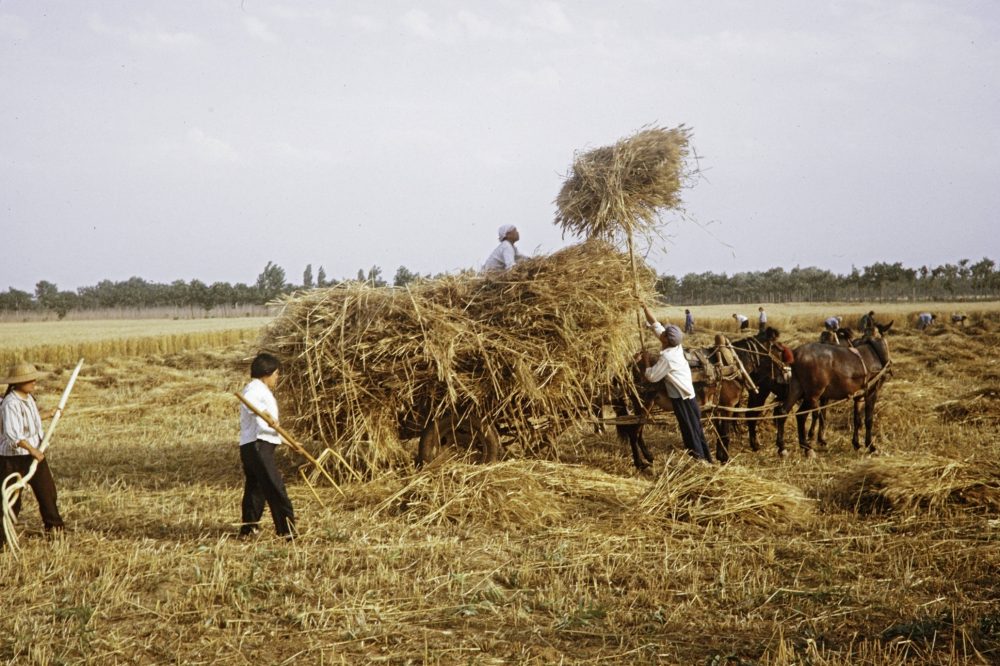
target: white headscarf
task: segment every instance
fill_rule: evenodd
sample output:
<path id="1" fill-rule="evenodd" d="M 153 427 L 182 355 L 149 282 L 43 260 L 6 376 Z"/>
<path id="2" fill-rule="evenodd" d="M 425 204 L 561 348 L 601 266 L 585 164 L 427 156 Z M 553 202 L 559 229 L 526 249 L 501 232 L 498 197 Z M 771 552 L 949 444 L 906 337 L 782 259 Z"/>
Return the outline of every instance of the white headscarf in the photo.
<path id="1" fill-rule="evenodd" d="M 508 233 L 516 229 L 516 225 L 505 224 L 507 225 L 501 225 L 498 230 L 498 236 L 500 241 L 503 241 Z"/>

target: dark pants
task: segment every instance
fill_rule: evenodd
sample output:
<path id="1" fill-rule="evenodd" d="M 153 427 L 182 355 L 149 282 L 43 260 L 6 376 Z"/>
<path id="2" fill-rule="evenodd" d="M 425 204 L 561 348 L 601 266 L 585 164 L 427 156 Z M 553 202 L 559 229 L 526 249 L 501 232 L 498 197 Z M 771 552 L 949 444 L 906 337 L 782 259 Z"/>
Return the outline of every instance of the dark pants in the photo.
<path id="1" fill-rule="evenodd" d="M 740 330 L 745 330 L 749 328 L 749 320 L 745 320 L 747 321 L 742 321 L 740 324 Z"/>
<path id="2" fill-rule="evenodd" d="M 678 422 L 685 447 L 693 457 L 710 462 L 712 460 L 701 424 L 699 407 L 695 398 L 686 399 L 678 398 L 671 398 L 672 407 Z"/>
<path id="3" fill-rule="evenodd" d="M 282 478 L 275 465 L 274 458 L 275 444 L 260 440 L 239 447 L 241 460 L 246 479 L 242 503 L 242 523 L 240 534 L 246 535 L 256 530 L 262 515 L 265 501 L 269 507 L 278 535 L 290 537 L 294 535 L 294 512 Z"/>
<path id="4" fill-rule="evenodd" d="M 34 493 L 40 512 L 44 527 L 47 531 L 62 529 L 64 524 L 57 507 L 57 490 L 47 460 L 42 460 L 28 483 Z M 11 474 L 16 473 L 26 476 L 34 459 L 29 455 L 19 456 L 0 456 L 0 482 Z M 12 508 L 15 516 L 19 514 L 21 510 L 23 490 Z M 4 541 L 3 527 L 0 522 L 0 544 Z"/>

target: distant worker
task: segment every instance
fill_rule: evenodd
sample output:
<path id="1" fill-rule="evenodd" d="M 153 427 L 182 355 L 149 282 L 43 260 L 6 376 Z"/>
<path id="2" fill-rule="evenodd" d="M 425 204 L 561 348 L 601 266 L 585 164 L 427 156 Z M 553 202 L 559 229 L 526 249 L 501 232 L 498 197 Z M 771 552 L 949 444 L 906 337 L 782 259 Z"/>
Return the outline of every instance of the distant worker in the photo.
<path id="1" fill-rule="evenodd" d="M 685 318 L 684 331 L 686 334 L 690 334 L 694 333 L 694 328 L 695 324 L 693 316 L 689 309 L 685 309 Z"/>
<path id="2" fill-rule="evenodd" d="M 679 426 L 684 444 L 690 455 L 696 459 L 708 462 L 712 460 L 701 424 L 701 417 L 692 380 L 690 365 L 685 357 L 681 343 L 684 335 L 676 325 L 664 326 L 654 318 L 646 305 L 642 304 L 648 326 L 655 332 L 661 343 L 662 350 L 655 365 L 645 369 L 644 374 L 647 381 L 654 383 L 663 381 Z M 637 360 L 642 359 L 642 351 L 637 356 Z"/>
<path id="3" fill-rule="evenodd" d="M 967 315 L 963 313 L 953 313 L 951 316 L 951 320 L 953 324 L 964 327 L 967 319 Z"/>
<path id="4" fill-rule="evenodd" d="M 759 333 L 763 333 L 767 327 L 767 315 L 763 307 L 761 305 L 758 310 L 759 310 L 758 323 Z"/>
<path id="5" fill-rule="evenodd" d="M 741 314 L 733 313 L 732 316 L 738 323 L 739 330 L 744 330 L 748 329 L 749 325 L 749 319 L 745 316 Z"/>
<path id="6" fill-rule="evenodd" d="M 836 316 L 832 316 L 827 318 L 824 322 L 824 328 L 829 331 L 837 331 L 841 326 L 841 318 Z"/>
<path id="7" fill-rule="evenodd" d="M 929 328 L 932 323 L 936 318 L 936 315 L 931 313 L 925 312 L 918 315 L 917 326 L 917 330 L 925 330 Z"/>
<path id="8" fill-rule="evenodd" d="M 874 311 L 870 311 L 859 319 L 858 328 L 861 335 L 865 336 L 869 336 L 875 331 L 875 315 Z"/>
<path id="9" fill-rule="evenodd" d="M 517 251 L 515 244 L 519 239 L 519 233 L 515 225 L 501 225 L 498 230 L 499 244 L 484 263 L 482 271 L 486 272 L 507 270 L 513 267 L 515 263 L 525 257 Z"/>

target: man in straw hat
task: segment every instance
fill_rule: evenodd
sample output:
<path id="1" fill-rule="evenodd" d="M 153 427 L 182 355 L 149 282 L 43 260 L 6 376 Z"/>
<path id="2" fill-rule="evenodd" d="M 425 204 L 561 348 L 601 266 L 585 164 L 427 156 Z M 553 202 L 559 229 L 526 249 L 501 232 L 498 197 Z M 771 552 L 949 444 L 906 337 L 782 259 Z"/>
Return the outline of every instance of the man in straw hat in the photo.
<path id="1" fill-rule="evenodd" d="M 0 480 L 16 473 L 26 477 L 33 461 L 38 460 L 37 469 L 28 483 L 35 495 L 46 531 L 63 529 L 64 523 L 58 511 L 56 486 L 44 454 L 39 448 L 44 436 L 41 417 L 33 396 L 36 390 L 37 382 L 43 375 L 32 364 L 22 362 L 12 366 L 0 383 L 9 385 L 0 406 Z M 15 516 L 20 512 L 21 499 L 20 495 L 12 508 Z M 2 523 L 0 524 L 0 544 L 4 543 Z"/>
<path id="2" fill-rule="evenodd" d="M 499 244 L 487 259 L 482 268 L 483 272 L 507 270 L 513 267 L 515 263 L 523 258 L 514 244 L 519 240 L 519 233 L 515 225 L 501 225 L 498 230 Z"/>
<path id="3" fill-rule="evenodd" d="M 642 304 L 648 326 L 653 329 L 661 342 L 662 350 L 655 365 L 645 369 L 645 378 L 652 383 L 664 381 L 681 433 L 685 446 L 692 457 L 707 462 L 711 462 L 711 457 L 701 424 L 701 417 L 692 380 L 690 366 L 685 358 L 681 344 L 684 335 L 676 325 L 664 326 L 655 319 L 646 305 Z"/>

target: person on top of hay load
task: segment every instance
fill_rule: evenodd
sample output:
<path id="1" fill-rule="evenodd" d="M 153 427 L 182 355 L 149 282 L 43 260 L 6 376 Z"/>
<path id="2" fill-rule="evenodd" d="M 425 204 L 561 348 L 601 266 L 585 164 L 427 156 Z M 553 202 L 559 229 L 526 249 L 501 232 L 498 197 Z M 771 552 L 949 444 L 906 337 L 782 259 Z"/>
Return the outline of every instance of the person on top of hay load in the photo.
<path id="1" fill-rule="evenodd" d="M 58 511 L 56 486 L 44 453 L 38 448 L 42 443 L 44 434 L 41 417 L 33 396 L 36 390 L 37 382 L 43 375 L 31 363 L 18 363 L 9 369 L 6 378 L 0 380 L 0 384 L 7 384 L 8 388 L 0 406 L 0 481 L 15 473 L 26 476 L 33 461 L 38 460 L 37 470 L 28 483 L 33 490 L 46 531 L 62 530 L 65 524 Z M 15 516 L 20 512 L 21 500 L 20 494 L 12 509 Z M 2 522 L 0 524 L 0 548 L 5 541 Z"/>
<path id="2" fill-rule="evenodd" d="M 692 457 L 707 462 L 712 462 L 711 457 L 701 424 L 701 417 L 692 380 L 690 365 L 684 355 L 681 343 L 684 335 L 676 325 L 664 326 L 654 318 L 647 306 L 643 302 L 642 307 L 649 327 L 655 332 L 661 343 L 662 349 L 655 365 L 645 369 L 644 375 L 647 381 L 654 383 L 664 381 L 681 433 L 685 446 Z M 641 359 L 642 351 L 637 356 L 637 360 Z"/>
<path id="3" fill-rule="evenodd" d="M 265 501 L 269 506 L 278 535 L 291 540 L 295 535 L 295 521 L 293 508 L 286 491 L 283 479 L 274 462 L 274 450 L 281 442 L 280 435 L 261 418 L 240 404 L 240 457 L 246 481 L 241 506 L 242 521 L 239 533 L 241 537 L 247 537 L 257 532 Z M 277 403 L 272 392 L 276 385 L 280 374 L 280 361 L 269 353 L 259 353 L 251 362 L 251 380 L 242 391 L 243 397 L 257 408 L 277 421 L 279 415 Z"/>
<path id="4" fill-rule="evenodd" d="M 508 270 L 525 257 L 517 249 L 515 244 L 519 239 L 519 233 L 515 225 L 501 225 L 498 230 L 499 244 L 487 259 L 482 268 L 483 272 Z"/>

